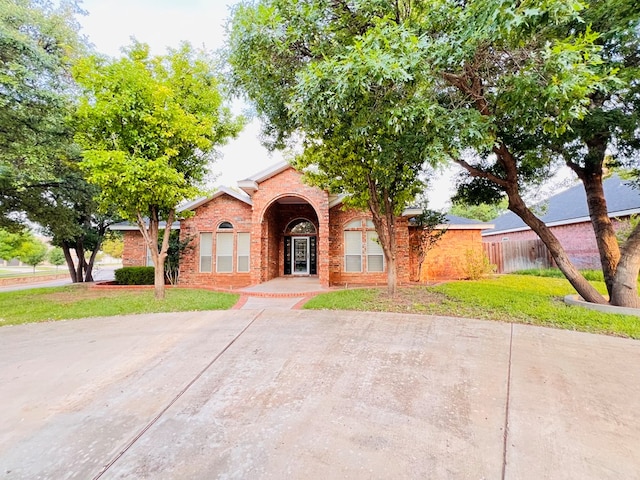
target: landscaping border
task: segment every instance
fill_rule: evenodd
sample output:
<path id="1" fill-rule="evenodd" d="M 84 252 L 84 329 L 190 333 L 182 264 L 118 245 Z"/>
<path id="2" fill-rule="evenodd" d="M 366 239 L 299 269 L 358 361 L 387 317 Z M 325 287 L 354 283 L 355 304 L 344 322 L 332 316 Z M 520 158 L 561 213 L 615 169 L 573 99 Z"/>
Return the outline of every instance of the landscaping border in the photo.
<path id="1" fill-rule="evenodd" d="M 564 296 L 564 301 L 567 305 L 578 306 L 606 313 L 620 314 L 640 317 L 640 309 L 631 308 L 608 305 L 597 304 L 584 301 L 580 296 L 576 294 Z"/>

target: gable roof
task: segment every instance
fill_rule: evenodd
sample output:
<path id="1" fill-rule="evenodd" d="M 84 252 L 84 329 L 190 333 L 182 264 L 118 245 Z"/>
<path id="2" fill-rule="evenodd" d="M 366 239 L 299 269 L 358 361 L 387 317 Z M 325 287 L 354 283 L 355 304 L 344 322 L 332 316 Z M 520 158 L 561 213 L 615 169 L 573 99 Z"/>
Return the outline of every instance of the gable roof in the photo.
<path id="1" fill-rule="evenodd" d="M 243 180 L 238 181 L 237 183 L 240 188 L 249 195 L 253 194 L 254 192 L 258 190 L 258 184 L 286 170 L 291 167 L 290 162 L 283 160 L 266 169 L 259 172 Z"/>
<path id="2" fill-rule="evenodd" d="M 546 201 L 536 205 L 546 211 L 539 218 L 548 226 L 557 226 L 590 221 L 586 195 L 582 182 L 562 192 L 550 197 Z M 630 183 L 623 180 L 616 174 L 602 181 L 609 214 L 610 218 L 640 213 L 640 190 L 633 187 Z M 484 231 L 482 235 L 490 235 L 528 230 L 530 229 L 520 218 L 512 212 L 508 212 L 494 219 L 495 229 Z"/>
<path id="3" fill-rule="evenodd" d="M 201 197 L 179 207 L 177 211 L 181 212 L 190 210 L 194 210 L 200 206 L 218 197 L 226 194 L 243 202 L 249 205 L 252 205 L 252 201 L 250 197 L 243 192 L 236 191 L 224 186 L 219 186 L 215 193 L 209 196 Z"/>

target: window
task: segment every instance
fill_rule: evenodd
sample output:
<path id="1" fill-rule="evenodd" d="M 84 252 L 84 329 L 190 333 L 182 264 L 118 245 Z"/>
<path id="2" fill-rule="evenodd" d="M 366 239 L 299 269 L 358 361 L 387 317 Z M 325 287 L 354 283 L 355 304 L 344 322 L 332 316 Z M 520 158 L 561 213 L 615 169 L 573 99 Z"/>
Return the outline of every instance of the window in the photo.
<path id="1" fill-rule="evenodd" d="M 200 233 L 200 272 L 205 273 L 212 273 L 212 247 L 213 233 Z"/>
<path id="2" fill-rule="evenodd" d="M 290 222 L 286 229 L 286 234 L 293 235 L 316 234 L 316 229 L 313 223 L 307 220 L 303 219 L 297 219 Z"/>
<path id="3" fill-rule="evenodd" d="M 237 272 L 250 272 L 250 233 L 237 233 Z"/>
<path id="4" fill-rule="evenodd" d="M 220 224 L 218 227 L 219 230 L 228 229 L 233 229 L 233 225 L 230 222 L 226 221 L 221 223 Z"/>
<path id="5" fill-rule="evenodd" d="M 233 245 L 234 235 L 232 232 L 226 233 L 218 232 L 216 236 L 216 272 L 221 273 L 229 273 L 233 272 Z"/>
<path id="6" fill-rule="evenodd" d="M 378 240 L 378 236 L 375 231 L 373 222 L 370 220 L 358 219 L 352 221 L 345 225 L 344 234 L 344 272 L 363 272 L 363 266 L 362 262 L 364 254 L 366 256 L 366 271 L 371 273 L 384 272 L 384 255 L 383 250 Z"/>
<path id="7" fill-rule="evenodd" d="M 383 250 L 378 240 L 378 234 L 374 231 L 367 231 L 367 272 L 384 272 L 384 257 Z"/>
<path id="8" fill-rule="evenodd" d="M 361 231 L 344 231 L 345 270 L 347 272 L 362 272 L 362 238 Z"/>

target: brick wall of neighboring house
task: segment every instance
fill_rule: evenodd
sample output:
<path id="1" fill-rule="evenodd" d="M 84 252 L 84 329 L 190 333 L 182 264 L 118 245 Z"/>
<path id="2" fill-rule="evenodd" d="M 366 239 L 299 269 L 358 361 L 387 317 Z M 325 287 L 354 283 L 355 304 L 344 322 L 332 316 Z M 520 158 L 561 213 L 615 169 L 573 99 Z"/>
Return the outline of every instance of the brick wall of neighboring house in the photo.
<path id="1" fill-rule="evenodd" d="M 385 272 L 367 272 L 366 247 L 366 230 L 362 230 L 362 253 L 363 257 L 362 272 L 345 272 L 344 241 L 344 229 L 347 224 L 356 219 L 371 219 L 371 215 L 367 213 L 353 209 L 343 210 L 342 205 L 331 208 L 329 227 L 330 234 L 329 249 L 329 277 L 331 285 L 351 285 L 358 284 L 385 285 L 387 281 L 387 271 L 385 266 Z M 396 222 L 397 240 L 397 261 L 398 283 L 406 283 L 410 281 L 409 271 L 410 267 L 408 226 L 407 219 L 401 218 Z"/>
<path id="2" fill-rule="evenodd" d="M 146 258 L 147 248 L 143 237 L 139 230 L 129 230 L 124 232 L 123 239 L 124 244 L 122 262 L 123 267 L 144 266 L 146 263 Z"/>
<path id="3" fill-rule="evenodd" d="M 202 205 L 196 209 L 193 216 L 181 221 L 181 238 L 185 239 L 189 236 L 193 236 L 188 253 L 181 258 L 179 284 L 185 286 L 201 286 L 221 288 L 237 288 L 250 285 L 251 281 L 251 273 L 237 273 L 237 234 L 243 232 L 251 232 L 251 206 L 244 202 L 228 195 L 223 194 Z M 216 235 L 219 224 L 226 221 L 233 225 L 233 230 L 225 230 L 234 233 L 234 244 L 233 273 L 216 273 Z M 212 272 L 200 272 L 200 233 L 212 233 L 213 242 L 212 261 Z M 254 239 L 250 238 L 253 246 Z M 252 250 L 250 257 L 254 254 Z"/>
<path id="4" fill-rule="evenodd" d="M 467 267 L 469 261 L 481 261 L 483 251 L 482 247 L 481 230 L 449 228 L 433 248 L 428 250 L 419 272 L 419 282 L 426 283 L 438 280 L 456 280 L 468 278 Z M 414 265 L 413 271 L 417 271 L 417 265 Z"/>
<path id="5" fill-rule="evenodd" d="M 594 231 L 591 222 L 583 222 L 573 224 L 549 227 L 550 229 L 560 242 L 565 250 L 572 263 L 579 269 L 600 269 L 601 267 L 599 254 Z M 482 242 L 502 242 L 506 241 L 513 242 L 524 240 L 532 240 L 540 238 L 533 231 L 529 230 L 515 232 L 503 233 L 492 235 L 486 235 L 482 237 Z M 629 221 L 625 219 L 621 221 L 613 219 L 613 227 L 617 230 Z"/>

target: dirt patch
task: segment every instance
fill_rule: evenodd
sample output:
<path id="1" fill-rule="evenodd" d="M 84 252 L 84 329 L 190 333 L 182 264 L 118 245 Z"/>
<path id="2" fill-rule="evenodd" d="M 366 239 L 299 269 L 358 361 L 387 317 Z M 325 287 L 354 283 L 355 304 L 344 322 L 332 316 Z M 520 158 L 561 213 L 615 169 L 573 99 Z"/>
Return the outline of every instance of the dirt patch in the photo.
<path id="1" fill-rule="evenodd" d="M 43 295 L 40 297 L 44 300 L 50 301 L 62 304 L 74 303 L 78 301 L 118 296 L 122 294 L 122 292 L 112 291 L 102 291 L 88 288 L 88 285 L 77 285 L 64 290 L 53 293 Z"/>
<path id="2" fill-rule="evenodd" d="M 382 311 L 402 313 L 430 313 L 439 306 L 448 301 L 447 297 L 443 294 L 431 291 L 423 286 L 418 287 L 399 287 L 395 296 L 390 296 L 385 289 L 381 289 L 378 294 L 372 301 L 370 306 L 372 311 Z"/>

